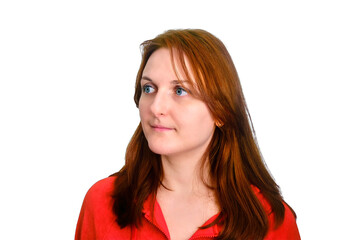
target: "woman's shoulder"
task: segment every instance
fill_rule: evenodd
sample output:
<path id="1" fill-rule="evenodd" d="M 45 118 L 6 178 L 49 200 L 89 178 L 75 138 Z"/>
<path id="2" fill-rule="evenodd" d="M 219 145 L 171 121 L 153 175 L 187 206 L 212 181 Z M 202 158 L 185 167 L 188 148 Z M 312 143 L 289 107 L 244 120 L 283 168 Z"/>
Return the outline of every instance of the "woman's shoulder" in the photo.
<path id="1" fill-rule="evenodd" d="M 114 187 L 114 182 L 116 178 L 114 177 L 108 177 L 98 181 L 90 187 L 85 196 L 83 203 L 83 208 L 88 211 L 92 211 L 92 214 L 96 214 L 96 212 L 107 212 L 111 211 L 113 201 L 112 194 Z"/>
<path id="2" fill-rule="evenodd" d="M 252 186 L 253 191 L 263 206 L 264 209 L 267 213 L 269 217 L 269 231 L 264 240 L 277 239 L 283 239 L 296 240 L 300 239 L 300 236 L 296 221 L 296 217 L 290 207 L 283 200 L 284 209 L 285 207 L 284 220 L 280 225 L 276 227 L 275 224 L 275 220 L 274 215 L 272 211 L 271 206 L 267 200 L 258 188 L 254 186 Z"/>
<path id="3" fill-rule="evenodd" d="M 96 196 L 100 197 L 106 195 L 111 194 L 114 188 L 114 182 L 116 178 L 117 177 L 112 176 L 100 180 L 91 186 L 87 193 L 87 197 L 89 195 L 93 197 L 97 197 Z"/>
<path id="4" fill-rule="evenodd" d="M 120 234 L 119 236 L 126 236 L 130 233 L 128 229 L 121 229 L 117 226 L 116 221 L 116 217 L 112 210 L 114 201 L 112 194 L 114 187 L 114 182 L 117 177 L 109 177 L 98 181 L 92 185 L 86 194 L 83 203 L 78 220 L 75 240 L 96 239 L 105 239 L 104 236 L 110 236 L 115 233 Z"/>
<path id="5" fill-rule="evenodd" d="M 100 202 L 109 201 L 110 201 L 113 189 L 114 189 L 114 183 L 115 177 L 107 177 L 94 183 L 88 190 L 85 196 L 84 200 L 84 204 L 88 205 L 97 204 Z"/>

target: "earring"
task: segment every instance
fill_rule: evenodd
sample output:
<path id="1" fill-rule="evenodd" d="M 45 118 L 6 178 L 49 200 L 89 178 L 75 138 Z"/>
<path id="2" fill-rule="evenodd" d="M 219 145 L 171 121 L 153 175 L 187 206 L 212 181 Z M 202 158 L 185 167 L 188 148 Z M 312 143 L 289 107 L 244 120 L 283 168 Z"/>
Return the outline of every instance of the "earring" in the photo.
<path id="1" fill-rule="evenodd" d="M 220 128 L 224 125 L 221 121 L 215 121 L 215 125 Z"/>

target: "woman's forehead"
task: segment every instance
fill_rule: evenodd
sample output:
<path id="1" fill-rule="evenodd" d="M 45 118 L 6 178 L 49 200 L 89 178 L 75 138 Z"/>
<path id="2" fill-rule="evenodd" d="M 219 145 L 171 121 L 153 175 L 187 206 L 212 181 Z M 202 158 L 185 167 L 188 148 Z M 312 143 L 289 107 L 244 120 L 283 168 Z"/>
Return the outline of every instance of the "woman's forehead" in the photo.
<path id="1" fill-rule="evenodd" d="M 147 75 L 159 73 L 160 75 L 162 70 L 167 69 L 174 75 L 174 80 L 181 82 L 187 82 L 191 84 L 196 84 L 195 78 L 189 61 L 187 57 L 182 52 L 182 54 L 175 50 L 170 50 L 166 48 L 161 48 L 152 53 L 147 62 L 143 71 L 143 76 L 151 77 Z"/>

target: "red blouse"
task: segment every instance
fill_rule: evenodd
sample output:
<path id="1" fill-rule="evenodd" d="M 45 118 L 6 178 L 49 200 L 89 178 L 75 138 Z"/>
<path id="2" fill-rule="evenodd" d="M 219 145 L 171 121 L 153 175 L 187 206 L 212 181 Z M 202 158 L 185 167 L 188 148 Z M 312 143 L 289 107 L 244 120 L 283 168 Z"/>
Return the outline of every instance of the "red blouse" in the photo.
<path id="1" fill-rule="evenodd" d="M 116 216 L 112 210 L 114 200 L 111 196 L 113 189 L 113 184 L 116 177 L 109 177 L 94 184 L 90 189 L 86 195 L 82 206 L 76 229 L 75 240 L 112 240 L 119 239 L 144 240 L 148 239 L 169 240 L 170 236 L 166 223 L 159 204 L 155 201 L 154 214 L 154 218 L 151 217 L 150 209 L 150 199 L 146 200 L 143 207 L 143 218 L 142 225 L 139 229 L 129 226 L 121 229 L 116 222 Z M 293 240 L 301 239 L 299 233 L 294 216 L 285 203 L 285 216 L 283 224 L 274 230 L 274 222 L 273 215 L 269 214 L 270 229 L 264 240 L 280 239 Z M 218 225 L 213 226 L 205 229 L 198 229 L 190 239 L 213 239 L 219 235 L 220 229 Z M 271 213 L 269 205 L 258 189 L 255 189 L 255 192 L 267 212 Z M 211 223 L 219 215 L 217 214 L 209 219 L 204 225 Z"/>

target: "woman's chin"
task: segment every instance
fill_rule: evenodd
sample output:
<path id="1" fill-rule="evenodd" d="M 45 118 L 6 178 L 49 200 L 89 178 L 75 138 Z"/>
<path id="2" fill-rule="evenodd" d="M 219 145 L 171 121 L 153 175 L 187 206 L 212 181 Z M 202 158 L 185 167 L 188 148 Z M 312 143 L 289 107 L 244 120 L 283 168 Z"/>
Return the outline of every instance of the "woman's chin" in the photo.
<path id="1" fill-rule="evenodd" d="M 152 152 L 156 154 L 163 155 L 171 155 L 176 153 L 177 152 L 174 148 L 172 151 L 172 148 L 168 146 L 163 144 L 159 146 L 158 144 L 149 144 L 149 147 Z"/>

